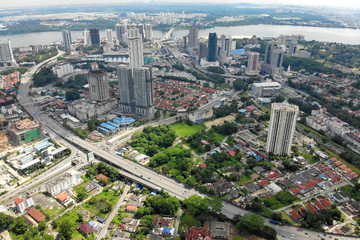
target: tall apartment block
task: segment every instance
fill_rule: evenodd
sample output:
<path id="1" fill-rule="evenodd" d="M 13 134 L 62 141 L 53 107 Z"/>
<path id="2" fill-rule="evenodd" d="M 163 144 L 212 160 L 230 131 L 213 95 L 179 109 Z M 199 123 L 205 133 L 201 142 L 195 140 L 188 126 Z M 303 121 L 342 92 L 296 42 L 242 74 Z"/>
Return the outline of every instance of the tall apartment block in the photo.
<path id="1" fill-rule="evenodd" d="M 259 59 L 259 53 L 255 52 L 249 52 L 248 59 L 248 64 L 247 68 L 245 72 L 246 74 L 251 76 L 252 75 L 258 75 L 259 73 L 258 67 Z"/>
<path id="2" fill-rule="evenodd" d="M 13 53 L 11 47 L 10 40 L 4 39 L 5 40 L 0 40 L 0 68 L 7 68 L 16 67 L 16 62 L 13 56 Z"/>
<path id="3" fill-rule="evenodd" d="M 118 23 L 115 25 L 116 39 L 120 41 L 120 42 L 124 40 L 124 35 L 126 32 L 126 26 L 122 24 Z"/>
<path id="4" fill-rule="evenodd" d="M 113 43 L 112 29 L 108 29 L 106 30 L 107 38 L 107 43 Z"/>
<path id="5" fill-rule="evenodd" d="M 90 46 L 91 44 L 91 40 L 90 31 L 87 29 L 85 29 L 83 33 L 84 42 L 84 46 Z"/>
<path id="6" fill-rule="evenodd" d="M 68 30 L 63 30 L 62 33 L 63 41 L 65 50 L 71 50 L 71 42 L 72 44 L 71 36 L 71 32 Z"/>
<path id="7" fill-rule="evenodd" d="M 142 42 L 142 38 L 136 25 L 133 25 L 129 27 L 128 32 L 128 37 L 130 56 L 130 67 L 133 68 L 139 68 L 143 66 L 144 64 L 143 49 Z"/>
<path id="8" fill-rule="evenodd" d="M 281 103 L 273 103 L 271 107 L 270 127 L 269 128 L 266 149 L 267 152 L 273 153 L 277 155 L 282 155 L 289 154 L 291 149 L 292 142 L 295 130 L 296 123 L 299 111 L 299 106 L 289 104 L 287 101 L 285 101 Z"/>

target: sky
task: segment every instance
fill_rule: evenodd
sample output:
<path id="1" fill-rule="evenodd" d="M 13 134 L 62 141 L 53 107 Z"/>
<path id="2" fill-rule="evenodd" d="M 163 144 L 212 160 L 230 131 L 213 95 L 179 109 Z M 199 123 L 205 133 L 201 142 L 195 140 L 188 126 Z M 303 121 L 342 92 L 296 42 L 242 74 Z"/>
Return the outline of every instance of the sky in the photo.
<path id="1" fill-rule="evenodd" d="M 200 3 L 224 3 L 224 0 L 160 0 L 101 0 L 43 0 L 0 0 L 0 4 L 1 8 L 6 7 L 36 6 L 57 5 L 62 5 L 83 4 L 108 4 L 106 3 L 115 4 L 127 3 L 140 2 L 168 2 L 187 3 L 191 3 L 195 2 Z M 335 0 L 273 0 L 226 0 L 225 3 L 239 3 L 244 2 L 248 3 L 271 4 L 283 4 L 315 6 L 321 6 L 338 7 L 345 8 L 360 9 L 360 0 L 341 0 L 343 1 Z"/>

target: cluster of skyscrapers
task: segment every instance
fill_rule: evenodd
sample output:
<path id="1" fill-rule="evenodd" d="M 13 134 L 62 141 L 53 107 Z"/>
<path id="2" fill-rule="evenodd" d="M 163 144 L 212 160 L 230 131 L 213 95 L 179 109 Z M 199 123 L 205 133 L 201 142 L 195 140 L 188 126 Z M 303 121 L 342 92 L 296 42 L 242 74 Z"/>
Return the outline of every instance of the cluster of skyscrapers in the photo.
<path id="1" fill-rule="evenodd" d="M 154 101 L 153 90 L 153 85 L 151 69 L 143 66 L 144 65 L 142 37 L 137 26 L 135 25 L 129 26 L 127 39 L 129 46 L 130 58 L 130 62 L 129 66 L 123 65 L 118 67 L 117 71 L 119 80 L 119 84 L 120 102 L 119 106 L 122 113 L 132 114 L 149 119 L 153 118 L 155 110 L 153 105 Z"/>

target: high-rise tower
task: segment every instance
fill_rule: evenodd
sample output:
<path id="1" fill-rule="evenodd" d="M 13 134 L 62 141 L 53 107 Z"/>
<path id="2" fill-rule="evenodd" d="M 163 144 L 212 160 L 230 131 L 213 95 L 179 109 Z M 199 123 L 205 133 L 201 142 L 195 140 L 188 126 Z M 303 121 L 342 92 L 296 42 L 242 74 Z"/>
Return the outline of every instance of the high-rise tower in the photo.
<path id="1" fill-rule="evenodd" d="M 126 32 L 126 26 L 122 24 L 118 23 L 115 25 L 116 39 L 120 41 L 120 42 L 124 40 L 123 37 L 123 36 Z"/>
<path id="2" fill-rule="evenodd" d="M 106 72 L 98 68 L 98 67 L 97 63 L 93 63 L 91 67 L 92 69 L 88 74 L 88 80 L 90 95 L 90 99 L 97 101 L 102 101 L 106 100 L 110 98 L 109 87 L 108 81 L 108 77 Z"/>
<path id="3" fill-rule="evenodd" d="M 64 30 L 63 29 L 62 34 L 64 45 L 65 50 L 70 50 L 71 48 L 71 41 L 72 43 L 71 36 L 71 32 L 68 30 Z"/>
<path id="4" fill-rule="evenodd" d="M 113 29 L 108 29 L 106 30 L 107 38 L 107 43 L 113 43 L 112 30 Z"/>
<path id="5" fill-rule="evenodd" d="M 99 46 L 100 44 L 100 38 L 99 29 L 97 28 L 92 28 L 91 30 L 90 28 L 90 33 L 91 43 L 92 45 L 96 45 Z"/>
<path id="6" fill-rule="evenodd" d="M 198 28 L 196 27 L 191 27 L 189 30 L 189 38 L 188 43 L 189 41 L 189 47 L 192 49 L 198 49 L 199 45 L 198 32 Z"/>
<path id="7" fill-rule="evenodd" d="M 16 62 L 13 56 L 13 53 L 11 47 L 10 40 L 4 39 L 5 40 L 0 40 L 0 68 L 5 68 L 16 67 Z"/>
<path id="8" fill-rule="evenodd" d="M 90 46 L 91 44 L 91 40 L 90 31 L 87 29 L 85 29 L 83 33 L 84 41 L 84 46 Z"/>
<path id="9" fill-rule="evenodd" d="M 282 75 L 283 71 L 282 63 L 283 61 L 284 51 L 278 47 L 278 43 L 272 42 L 267 45 L 265 52 L 265 62 L 263 66 L 262 70 L 265 74 L 278 75 Z"/>
<path id="10" fill-rule="evenodd" d="M 142 42 L 142 38 L 140 34 L 139 33 L 139 29 L 135 26 L 137 25 L 132 25 L 129 29 L 128 37 L 130 56 L 130 67 L 133 68 L 139 68 L 143 66 L 144 64 L 143 49 Z"/>
<path id="11" fill-rule="evenodd" d="M 258 67 L 259 57 L 259 53 L 255 52 L 249 52 L 248 61 L 247 69 L 246 69 L 245 73 L 248 75 L 258 75 L 259 73 Z"/>
<path id="12" fill-rule="evenodd" d="M 270 127 L 269 128 L 266 149 L 267 152 L 270 152 L 278 155 L 282 155 L 289 154 L 291 149 L 291 146 L 293 138 L 297 119 L 299 111 L 299 106 L 289 104 L 287 101 L 285 101 L 281 103 L 273 103 L 271 107 Z"/>
<path id="13" fill-rule="evenodd" d="M 209 33 L 208 46 L 208 50 L 207 61 L 210 62 L 216 62 L 217 50 L 217 37 L 216 33 Z"/>
<path id="14" fill-rule="evenodd" d="M 146 24 L 145 27 L 145 37 L 147 40 L 151 40 L 153 37 L 153 32 L 152 25 L 150 24 Z"/>

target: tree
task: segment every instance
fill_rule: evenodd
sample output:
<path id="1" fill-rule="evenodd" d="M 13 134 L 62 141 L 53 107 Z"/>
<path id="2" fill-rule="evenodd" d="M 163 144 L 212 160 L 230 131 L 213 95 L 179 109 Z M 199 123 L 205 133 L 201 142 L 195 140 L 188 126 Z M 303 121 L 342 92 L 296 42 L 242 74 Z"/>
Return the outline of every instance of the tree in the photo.
<path id="1" fill-rule="evenodd" d="M 69 101 L 73 101 L 79 99 L 80 99 L 80 95 L 78 91 L 70 90 L 72 91 L 67 91 L 66 94 L 66 100 Z"/>
<path id="2" fill-rule="evenodd" d="M 191 226 L 200 227 L 201 225 L 201 223 L 191 215 L 186 215 L 182 217 L 181 218 L 181 222 L 182 226 L 184 226 L 188 228 L 193 227 Z"/>
<path id="3" fill-rule="evenodd" d="M 80 202 L 87 198 L 88 194 L 87 196 L 87 192 L 84 186 L 82 186 L 78 188 L 77 195 L 76 197 L 78 202 Z"/>
<path id="4" fill-rule="evenodd" d="M 256 214 L 248 213 L 241 217 L 240 221 L 237 225 L 237 228 L 241 231 L 242 228 L 245 228 L 252 232 L 257 233 L 259 233 L 264 227 L 264 219 Z"/>
<path id="5" fill-rule="evenodd" d="M 64 221 L 60 223 L 59 230 L 60 239 L 65 240 L 70 240 L 73 232 L 73 230 L 70 222 L 66 221 Z"/>
<path id="6" fill-rule="evenodd" d="M 2 212 L 0 212 L 0 232 L 9 228 L 9 226 L 13 224 L 14 220 L 15 219 L 11 216 L 7 215 Z"/>
<path id="7" fill-rule="evenodd" d="M 11 231 L 18 235 L 24 234 L 27 230 L 28 229 L 28 225 L 26 223 L 24 218 L 22 217 L 17 217 L 14 222 L 14 223 L 11 228 Z"/>
<path id="8" fill-rule="evenodd" d="M 47 228 L 46 223 L 45 221 L 41 221 L 40 223 L 39 221 L 38 228 L 39 233 L 40 232 L 44 230 L 46 230 L 46 226 Z"/>

